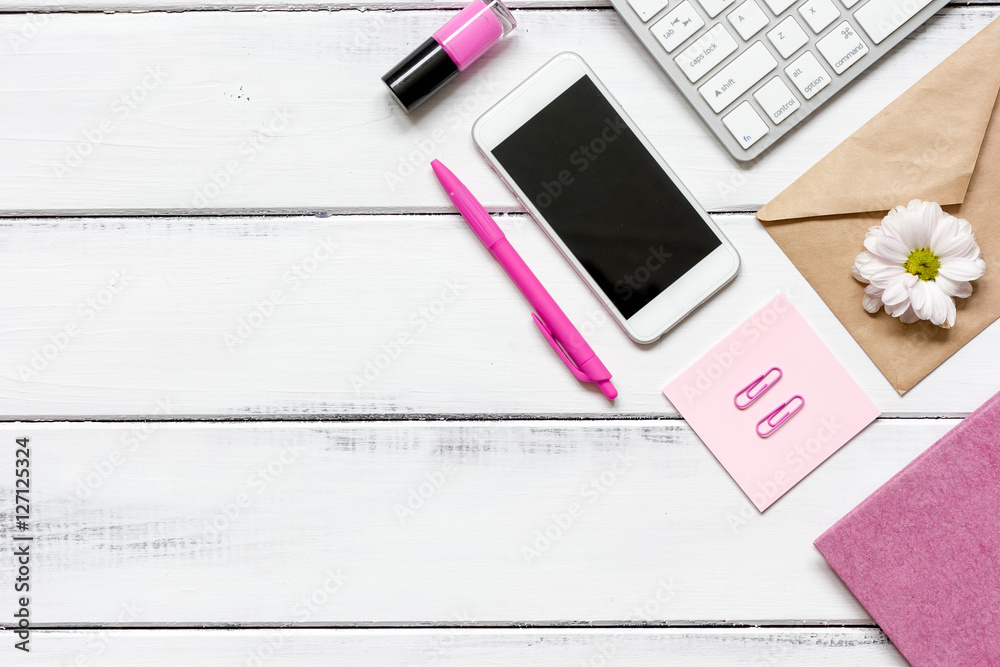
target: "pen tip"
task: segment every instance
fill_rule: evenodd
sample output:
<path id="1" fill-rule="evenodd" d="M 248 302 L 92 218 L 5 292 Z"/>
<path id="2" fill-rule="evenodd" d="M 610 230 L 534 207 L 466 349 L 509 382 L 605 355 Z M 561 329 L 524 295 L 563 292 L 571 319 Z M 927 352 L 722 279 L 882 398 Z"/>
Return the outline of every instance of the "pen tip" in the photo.
<path id="1" fill-rule="evenodd" d="M 596 383 L 599 388 L 609 400 L 614 400 L 618 394 L 617 390 L 610 380 L 603 380 Z"/>

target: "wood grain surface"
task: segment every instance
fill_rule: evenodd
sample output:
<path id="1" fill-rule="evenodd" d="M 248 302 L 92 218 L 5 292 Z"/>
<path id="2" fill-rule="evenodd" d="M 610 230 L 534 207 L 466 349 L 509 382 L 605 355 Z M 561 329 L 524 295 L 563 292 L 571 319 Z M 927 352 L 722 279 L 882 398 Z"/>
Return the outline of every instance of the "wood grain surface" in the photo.
<path id="1" fill-rule="evenodd" d="M 379 78 L 451 15 L 444 11 L 93 13 L 52 15 L 24 44 L 0 43 L 11 66 L 0 69 L 5 102 L 0 111 L 0 213 L 7 215 L 181 213 L 209 210 L 222 213 L 452 212 L 428 166 L 437 156 L 471 184 L 489 210 L 517 211 L 516 201 L 477 153 L 469 134 L 474 119 L 557 52 L 571 50 L 583 56 L 699 200 L 710 211 L 754 211 L 998 15 L 998 6 L 947 7 L 760 160 L 748 165 L 729 158 L 613 10 L 525 10 L 517 12 L 520 29 L 412 115 L 405 115 L 391 100 Z M 17 34 L 26 17 L 0 14 L 0 34 Z"/>
<path id="2" fill-rule="evenodd" d="M 811 544 L 813 540 L 957 422 L 953 419 L 879 419 L 762 515 L 758 513 L 697 437 L 679 420 L 305 422 L 56 424 L 11 423 L 0 426 L 0 439 L 31 438 L 36 493 L 30 527 L 39 572 L 33 598 L 36 622 L 59 626 L 115 622 L 122 603 L 136 603 L 146 611 L 134 622 L 156 626 L 179 624 L 446 624 L 460 618 L 488 625 L 589 623 L 742 624 L 863 624 L 872 622 Z M 4 491 L 1 520 L 11 526 L 12 491 Z M 13 589 L 4 588 L 0 608 L 14 606 Z M 3 480 L 13 478 L 12 456 L 3 458 Z"/>
<path id="3" fill-rule="evenodd" d="M 995 354 L 1000 328 L 989 328 L 905 396 L 901 398 L 750 214 L 715 217 L 743 257 L 738 279 L 655 345 L 639 346 L 630 341 L 531 219 L 522 215 L 500 217 L 502 228 L 611 370 L 622 395 L 613 403 L 572 377 L 535 329 L 524 298 L 457 215 L 290 217 L 32 219 L 0 222 L 0 282 L 20 287 L 1 291 L 6 363 L 0 371 L 0 415 L 8 419 L 31 416 L 51 418 L 142 416 L 302 417 L 328 415 L 393 419 L 429 415 L 677 416 L 661 393 L 662 386 L 781 290 L 785 292 L 886 416 L 966 415 L 995 392 L 1000 362 Z M 169 400 L 172 412 L 165 416 L 159 402 Z"/>
<path id="4" fill-rule="evenodd" d="M 497 665 L 898 666 L 906 663 L 811 545 L 815 538 L 998 389 L 1000 329 L 991 326 L 908 394 L 900 398 L 753 218 L 752 213 L 1000 13 L 995 1 L 949 5 L 762 159 L 744 166 L 729 158 L 604 0 L 514 1 L 518 31 L 410 117 L 392 105 L 378 78 L 463 3 L 449 1 L 7 0 L 0 11 L 0 552 L 0 629 L 15 625 L 13 536 L 31 536 L 31 654 L 23 654 L 4 631 L 2 665 Z M 739 249 L 744 266 L 738 279 L 655 346 L 632 344 L 477 154 L 470 137 L 472 120 L 558 51 L 582 54 Z M 666 382 L 777 292 L 784 291 L 884 415 L 761 515 L 659 392 Z M 622 396 L 613 404 L 573 379 L 535 331 L 522 298 L 454 212 L 427 168 L 431 157 L 443 158 L 479 194 L 508 236 L 613 371 Z M 31 440 L 31 519 L 19 531 L 13 485 L 15 439 Z"/>
<path id="5" fill-rule="evenodd" d="M 244 0 L 200 0 L 196 2 L 189 0 L 7 0 L 2 11 L 48 13 L 52 12 L 139 11 L 169 11 L 173 12 L 217 10 L 252 11 L 295 11 L 299 10 L 324 11 L 336 11 L 346 9 L 378 10 L 417 9 L 457 9 L 467 4 L 459 0 L 378 0 L 374 1 L 358 0 L 262 0 L 255 2 Z M 509 0 L 504 3 L 513 8 L 567 8 L 611 7 L 610 0 Z M 971 0 L 960 4 L 995 4 L 994 0 Z"/>
<path id="6" fill-rule="evenodd" d="M 870 667 L 902 667 L 907 663 L 878 630 L 823 628 L 775 631 L 771 629 L 606 629 L 484 630 L 456 628 L 413 630 L 331 630 L 274 628 L 242 631 L 148 630 L 68 630 L 39 632 L 43 646 L 29 658 L 15 657 L 12 666 L 47 664 L 99 664 L 111 667 L 132 667 L 139 660 L 150 667 L 183 664 L 269 665 L 303 667 L 348 663 L 351 667 L 509 665 L 536 667 L 624 664 L 639 667 L 732 667 L 737 664 L 758 667 L 828 667 L 846 665 Z"/>

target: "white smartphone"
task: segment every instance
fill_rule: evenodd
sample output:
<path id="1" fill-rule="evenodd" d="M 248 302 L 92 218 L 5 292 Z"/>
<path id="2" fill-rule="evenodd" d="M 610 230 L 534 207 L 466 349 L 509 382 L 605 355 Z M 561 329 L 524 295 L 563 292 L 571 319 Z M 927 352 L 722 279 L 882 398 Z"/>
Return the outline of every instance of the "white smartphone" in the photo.
<path id="1" fill-rule="evenodd" d="M 477 120 L 472 131 L 477 147 L 633 340 L 645 344 L 656 340 L 735 277 L 739 269 L 739 255 L 579 55 L 563 53 L 553 58 Z"/>

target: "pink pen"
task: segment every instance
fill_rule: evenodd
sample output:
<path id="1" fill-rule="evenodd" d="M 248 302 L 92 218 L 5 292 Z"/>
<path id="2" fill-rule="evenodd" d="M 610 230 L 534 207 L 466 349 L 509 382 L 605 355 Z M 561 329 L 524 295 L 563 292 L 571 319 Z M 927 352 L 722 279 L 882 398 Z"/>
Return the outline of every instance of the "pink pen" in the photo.
<path id="1" fill-rule="evenodd" d="M 552 347 L 577 379 L 584 382 L 594 382 L 609 400 L 613 400 L 618 394 L 610 379 L 612 375 L 599 359 L 576 328 L 511 245 L 493 219 L 460 180 L 436 158 L 431 164 L 435 174 L 453 203 L 483 243 L 500 263 L 538 314 L 532 313 L 533 320 Z"/>

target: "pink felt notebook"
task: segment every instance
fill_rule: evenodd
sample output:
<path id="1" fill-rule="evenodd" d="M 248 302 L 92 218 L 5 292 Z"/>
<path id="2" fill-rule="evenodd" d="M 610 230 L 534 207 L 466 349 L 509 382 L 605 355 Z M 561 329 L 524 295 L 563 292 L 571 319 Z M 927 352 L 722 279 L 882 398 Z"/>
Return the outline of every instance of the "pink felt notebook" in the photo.
<path id="1" fill-rule="evenodd" d="M 913 667 L 983 667 L 1000 665 L 1000 394 L 996 395 L 953 429 L 815 541 L 816 546 L 835 571 Z"/>

